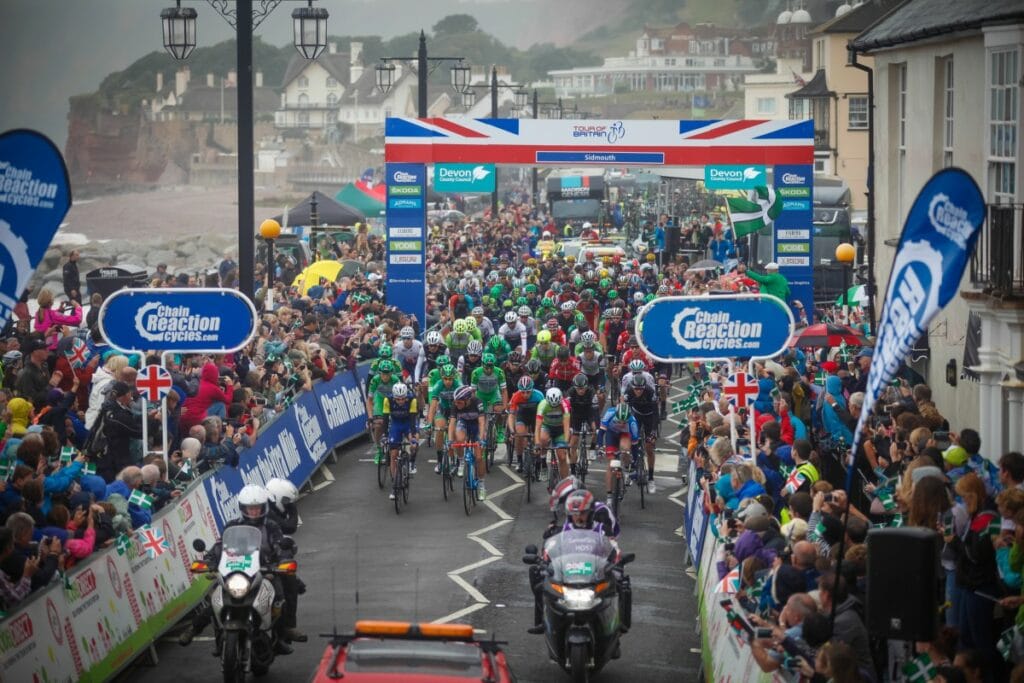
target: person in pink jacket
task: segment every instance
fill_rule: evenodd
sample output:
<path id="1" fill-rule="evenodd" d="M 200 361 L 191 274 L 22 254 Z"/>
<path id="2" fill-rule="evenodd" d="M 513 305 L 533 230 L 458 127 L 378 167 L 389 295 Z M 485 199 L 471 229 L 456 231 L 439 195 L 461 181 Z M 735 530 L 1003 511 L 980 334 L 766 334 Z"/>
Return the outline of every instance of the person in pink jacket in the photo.
<path id="1" fill-rule="evenodd" d="M 223 390 L 218 382 L 220 375 L 217 367 L 213 362 L 208 362 L 202 367 L 199 385 L 195 395 L 188 397 L 183 403 L 179 427 L 179 433 L 186 436 L 191 427 L 200 423 L 206 418 L 210 406 L 217 402 L 222 402 L 227 406 L 231 401 L 230 396 Z"/>
<path id="2" fill-rule="evenodd" d="M 75 302 L 72 314 L 64 314 L 52 309 L 53 301 L 53 295 L 48 289 L 42 289 L 37 297 L 38 309 L 33 319 L 35 331 L 43 335 L 47 342 L 50 350 L 54 350 L 58 342 L 63 335 L 61 327 L 65 325 L 78 327 L 82 321 L 82 307 Z"/>

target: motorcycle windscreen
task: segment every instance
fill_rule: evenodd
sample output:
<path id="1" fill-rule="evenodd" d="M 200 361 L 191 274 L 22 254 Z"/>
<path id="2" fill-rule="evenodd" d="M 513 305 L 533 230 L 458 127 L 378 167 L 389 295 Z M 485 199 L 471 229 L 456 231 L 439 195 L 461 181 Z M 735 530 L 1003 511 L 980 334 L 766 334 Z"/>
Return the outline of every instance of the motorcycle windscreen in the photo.
<path id="1" fill-rule="evenodd" d="M 226 528 L 222 538 L 221 569 L 226 572 L 241 571 L 251 574 L 259 569 L 259 553 L 262 537 L 260 530 L 254 527 L 243 525 Z"/>
<path id="2" fill-rule="evenodd" d="M 556 542 L 547 550 L 553 571 L 552 581 L 565 585 L 588 585 L 604 580 L 609 558 L 613 549 L 610 542 L 601 532 L 574 529 L 564 531 L 552 538 Z"/>

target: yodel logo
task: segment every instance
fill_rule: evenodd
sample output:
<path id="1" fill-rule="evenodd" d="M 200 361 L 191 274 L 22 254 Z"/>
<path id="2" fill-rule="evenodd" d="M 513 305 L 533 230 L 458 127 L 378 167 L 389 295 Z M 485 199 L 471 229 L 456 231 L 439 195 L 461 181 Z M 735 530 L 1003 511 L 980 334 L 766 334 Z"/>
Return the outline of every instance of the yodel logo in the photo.
<path id="1" fill-rule="evenodd" d="M 221 323 L 220 317 L 193 314 L 188 306 L 169 306 L 159 302 L 150 302 L 140 307 L 135 318 L 136 329 L 141 337 L 149 341 L 159 343 L 202 342 L 212 342 L 217 341 Z"/>
<path id="2" fill-rule="evenodd" d="M 697 307 L 687 307 L 680 311 L 673 320 L 671 331 L 674 339 L 679 346 L 688 350 L 723 351 L 738 351 L 759 347 L 763 329 L 762 322 L 735 320 L 729 312 L 711 313 Z"/>
<path id="3" fill-rule="evenodd" d="M 929 220 L 935 230 L 953 242 L 962 249 L 966 249 L 966 243 L 974 229 L 966 210 L 954 204 L 945 193 L 937 193 L 929 203 L 928 212 Z"/>

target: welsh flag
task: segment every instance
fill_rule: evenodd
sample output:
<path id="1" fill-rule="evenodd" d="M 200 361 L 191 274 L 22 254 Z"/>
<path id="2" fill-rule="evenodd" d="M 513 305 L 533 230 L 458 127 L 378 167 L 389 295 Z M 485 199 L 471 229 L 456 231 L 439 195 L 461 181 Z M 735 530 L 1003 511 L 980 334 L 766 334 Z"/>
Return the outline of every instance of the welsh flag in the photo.
<path id="1" fill-rule="evenodd" d="M 147 510 L 151 510 L 153 506 L 153 498 L 139 490 L 133 490 L 128 500 L 129 505 L 130 503 Z"/>
<path id="2" fill-rule="evenodd" d="M 927 683 L 935 677 L 937 673 L 937 669 L 928 654 L 922 654 L 904 665 L 903 672 L 908 683 Z"/>
<path id="3" fill-rule="evenodd" d="M 740 581 L 739 568 L 737 567 L 730 571 L 718 584 L 715 589 L 714 593 L 721 593 L 734 594 L 738 592 L 740 588 Z"/>
<path id="4" fill-rule="evenodd" d="M 761 186 L 751 190 L 747 197 L 727 198 L 727 209 L 736 239 L 755 232 L 771 224 L 782 211 L 782 203 L 776 195 L 774 188 Z"/>
<path id="5" fill-rule="evenodd" d="M 799 489 L 806 480 L 806 477 L 796 469 L 794 469 L 786 480 L 782 489 L 782 495 L 785 496 L 791 495 L 799 490 Z"/>

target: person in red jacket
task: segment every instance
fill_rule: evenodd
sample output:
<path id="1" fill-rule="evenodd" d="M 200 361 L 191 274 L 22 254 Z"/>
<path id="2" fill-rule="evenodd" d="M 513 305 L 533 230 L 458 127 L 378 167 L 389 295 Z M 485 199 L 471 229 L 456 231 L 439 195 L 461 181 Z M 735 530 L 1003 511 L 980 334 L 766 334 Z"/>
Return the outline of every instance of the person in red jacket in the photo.
<path id="1" fill-rule="evenodd" d="M 581 372 L 581 367 L 578 359 L 572 356 L 568 348 L 564 345 L 558 351 L 556 356 L 551 365 L 548 374 L 549 379 L 554 380 L 554 385 L 560 388 L 563 392 L 567 392 L 572 385 L 572 379 Z"/>
<path id="2" fill-rule="evenodd" d="M 227 405 L 231 402 L 231 398 L 219 384 L 220 375 L 217 367 L 213 362 L 208 362 L 202 367 L 199 386 L 195 394 L 184 401 L 181 413 L 179 428 L 179 434 L 187 434 L 191 427 L 201 423 L 206 417 L 210 406 L 217 402 L 221 402 Z"/>

